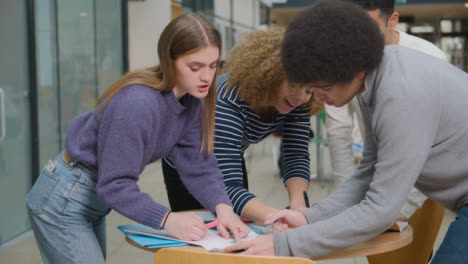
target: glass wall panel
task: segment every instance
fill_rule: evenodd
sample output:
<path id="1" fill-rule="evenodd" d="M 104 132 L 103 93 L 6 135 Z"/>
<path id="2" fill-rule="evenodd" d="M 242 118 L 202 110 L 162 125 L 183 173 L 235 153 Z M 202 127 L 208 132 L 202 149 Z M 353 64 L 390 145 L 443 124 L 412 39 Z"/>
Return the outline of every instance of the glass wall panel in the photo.
<path id="1" fill-rule="evenodd" d="M 123 32 L 122 24 L 122 6 L 120 1 L 110 0 L 99 0 L 95 2 L 96 6 L 95 10 L 96 18 L 96 25 L 95 30 L 97 50 L 96 54 L 97 64 L 97 79 L 98 95 L 102 94 L 123 72 L 123 58 L 122 54 L 123 48 L 122 36 Z"/>
<path id="2" fill-rule="evenodd" d="M 123 54 L 122 1 L 108 0 L 83 0 L 79 1 L 71 0 L 62 0 L 57 2 L 58 71 L 60 108 L 60 130 L 62 145 L 66 134 L 69 121 L 77 115 L 93 109 L 100 94 L 123 73 Z"/>
<path id="3" fill-rule="evenodd" d="M 0 33 L 1 37 L 0 62 L 0 115 L 0 237 L 0 245 L 30 228 L 30 224 L 25 203 L 25 197 L 31 185 L 31 144 L 29 106 L 29 82 L 27 48 L 28 41 L 27 36 L 26 1 L 8 0 L 2 0 L 2 5 L 0 9 Z"/>
<path id="4" fill-rule="evenodd" d="M 41 168 L 47 160 L 52 159 L 62 150 L 69 121 L 77 115 L 94 108 L 97 96 L 122 74 L 124 65 L 122 8 L 126 0 L 35 0 L 33 5 L 35 21 L 34 35 L 36 48 L 37 90 L 37 107 L 39 150 L 39 160 Z M 0 49 L 0 105 L 0 213 L 0 245 L 29 229 L 30 225 L 24 200 L 32 185 L 33 172 L 31 168 L 31 157 L 36 154 L 31 151 L 31 134 L 29 110 L 29 82 L 27 22 L 27 1 L 4 0 L 0 9 L 0 33 L 2 37 L 2 49 Z"/>
<path id="5" fill-rule="evenodd" d="M 96 100 L 97 89 L 96 70 L 95 27 L 94 4 L 94 0 L 59 0 L 57 6 L 58 65 L 60 97 L 60 112 L 61 120 L 60 124 L 62 145 L 67 131 L 70 120 L 78 114 L 85 112 L 94 108 Z"/>
<path id="6" fill-rule="evenodd" d="M 39 140 L 40 164 L 45 164 L 47 160 L 56 156 L 63 148 L 65 138 L 69 122 L 72 118 L 79 114 L 93 109 L 99 95 L 123 73 L 123 40 L 122 1 L 108 0 L 84 0 L 80 1 L 68 0 L 35 0 L 37 53 L 38 89 Z"/>
<path id="7" fill-rule="evenodd" d="M 58 88 L 56 30 L 56 23 L 55 0 L 37 0 L 35 5 L 36 31 L 37 68 L 38 110 L 39 148 L 39 165 L 42 167 L 48 160 L 53 158 L 59 153 L 61 148 L 59 122 L 60 118 L 59 111 Z"/>

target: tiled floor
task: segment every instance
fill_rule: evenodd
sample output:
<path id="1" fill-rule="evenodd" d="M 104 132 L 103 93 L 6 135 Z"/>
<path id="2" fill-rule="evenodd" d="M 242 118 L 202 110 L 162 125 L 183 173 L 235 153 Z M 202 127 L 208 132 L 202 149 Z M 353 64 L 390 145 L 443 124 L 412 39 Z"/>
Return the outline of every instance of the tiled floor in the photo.
<path id="1" fill-rule="evenodd" d="M 278 174 L 275 162 L 274 162 L 279 142 L 277 138 L 268 138 L 261 144 L 250 147 L 246 160 L 249 173 L 249 184 L 251 191 L 257 195 L 257 197 L 265 201 L 269 204 L 280 208 L 287 205 L 287 194 L 283 186 L 282 181 Z M 107 250 L 108 254 L 107 259 L 107 263 L 116 264 L 124 263 L 143 264 L 153 263 L 153 254 L 133 247 L 126 243 L 122 234 L 117 230 L 116 226 L 133 222 L 113 211 L 107 216 L 107 231 L 108 239 Z M 40 255 L 31 232 L 29 232 L 24 235 L 26 238 L 12 246 L 0 251 L 0 263 L 32 263 L 30 264 L 42 263 Z M 158 162 L 148 166 L 145 171 L 141 176 L 139 183 L 142 191 L 148 193 L 157 201 L 168 206 L 168 201 L 166 195 L 165 187 L 161 173 L 160 163 Z M 334 190 L 334 187 L 331 183 L 322 181 L 313 181 L 309 190 L 309 195 L 311 202 L 316 201 L 324 197 Z M 442 225 L 435 247 L 437 249 L 450 223 L 454 218 L 454 214 L 450 212 L 446 212 L 446 216 Z M 356 259 L 348 259 L 329 261 L 319 261 L 318 264 L 338 264 L 367 263 L 366 258 L 360 258 Z M 312 171 L 315 171 L 315 146 L 311 144 L 311 165 Z M 325 172 L 329 172 L 329 168 L 325 167 Z M 326 158 L 325 163 L 329 162 Z M 328 154 L 325 150 L 325 156 Z"/>

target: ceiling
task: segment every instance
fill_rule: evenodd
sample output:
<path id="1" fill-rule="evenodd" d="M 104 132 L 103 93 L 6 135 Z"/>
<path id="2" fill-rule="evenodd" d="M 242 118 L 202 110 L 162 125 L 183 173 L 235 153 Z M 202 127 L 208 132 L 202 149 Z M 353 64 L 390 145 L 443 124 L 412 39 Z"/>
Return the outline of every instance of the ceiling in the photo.
<path id="1" fill-rule="evenodd" d="M 430 4 L 408 5 L 396 5 L 396 11 L 402 16 L 411 16 L 421 18 L 441 18 L 445 19 L 456 18 L 468 18 L 468 8 L 465 8 L 463 3 L 453 3 L 451 4 Z"/>
<path id="2" fill-rule="evenodd" d="M 449 3 L 447 4 L 423 4 L 401 5 L 396 5 L 396 10 L 400 15 L 402 17 L 412 17 L 415 19 L 444 19 L 463 18 L 468 19 L 468 8 L 465 8 L 463 3 Z M 281 25 L 286 25 L 292 17 L 303 9 L 303 7 L 298 8 L 271 8 L 271 21 L 275 21 L 276 24 Z"/>

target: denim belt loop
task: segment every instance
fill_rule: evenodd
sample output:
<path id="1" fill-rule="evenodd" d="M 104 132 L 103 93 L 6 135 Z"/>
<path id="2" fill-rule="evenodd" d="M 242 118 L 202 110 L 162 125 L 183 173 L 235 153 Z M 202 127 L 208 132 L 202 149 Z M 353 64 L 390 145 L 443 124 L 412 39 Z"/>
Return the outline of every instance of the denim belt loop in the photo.
<path id="1" fill-rule="evenodd" d="M 76 166 L 74 165 L 80 166 L 80 167 L 85 169 L 91 173 L 96 175 L 97 177 L 97 170 L 92 167 L 85 164 L 72 159 L 71 157 L 65 149 L 62 153 L 62 158 L 64 161 L 64 162 L 68 164 L 72 167 Z"/>
<path id="2" fill-rule="evenodd" d="M 64 150 L 62 153 L 62 159 L 66 162 L 64 163 L 68 163 L 72 162 L 72 158 L 70 157 L 67 151 L 68 150 Z"/>

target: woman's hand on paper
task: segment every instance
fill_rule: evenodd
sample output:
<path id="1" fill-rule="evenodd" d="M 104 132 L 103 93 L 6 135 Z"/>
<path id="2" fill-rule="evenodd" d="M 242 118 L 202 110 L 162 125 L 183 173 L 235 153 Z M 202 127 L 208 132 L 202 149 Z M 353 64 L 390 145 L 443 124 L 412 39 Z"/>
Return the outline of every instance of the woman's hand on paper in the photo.
<path id="1" fill-rule="evenodd" d="M 249 227 L 244 224 L 239 217 L 239 216 L 234 213 L 232 207 L 226 204 L 218 204 L 215 209 L 218 221 L 217 229 L 220 234 L 223 238 L 227 239 L 231 236 L 227 230 L 228 228 L 233 235 L 234 239 L 238 241 L 242 238 L 248 235 L 250 231 Z"/>
<path id="2" fill-rule="evenodd" d="M 268 235 L 262 235 L 252 240 L 240 242 L 233 245 L 225 248 L 222 252 L 228 253 L 243 250 L 245 250 L 239 254 L 254 255 L 273 256 L 275 255 L 274 248 L 274 239 L 272 234 Z"/>
<path id="3" fill-rule="evenodd" d="M 204 237 L 208 230 L 203 220 L 203 218 L 194 213 L 188 212 L 172 212 L 166 217 L 168 217 L 165 224 L 164 229 L 169 233 L 177 238 L 181 240 L 192 241 L 196 241 L 201 239 Z"/>
<path id="4" fill-rule="evenodd" d="M 298 211 L 294 210 L 283 209 L 278 212 L 268 216 L 264 224 L 267 225 L 274 223 L 273 230 L 280 232 L 286 231 L 289 228 L 296 228 L 308 224 L 307 220 L 304 215 L 304 214 Z"/>

